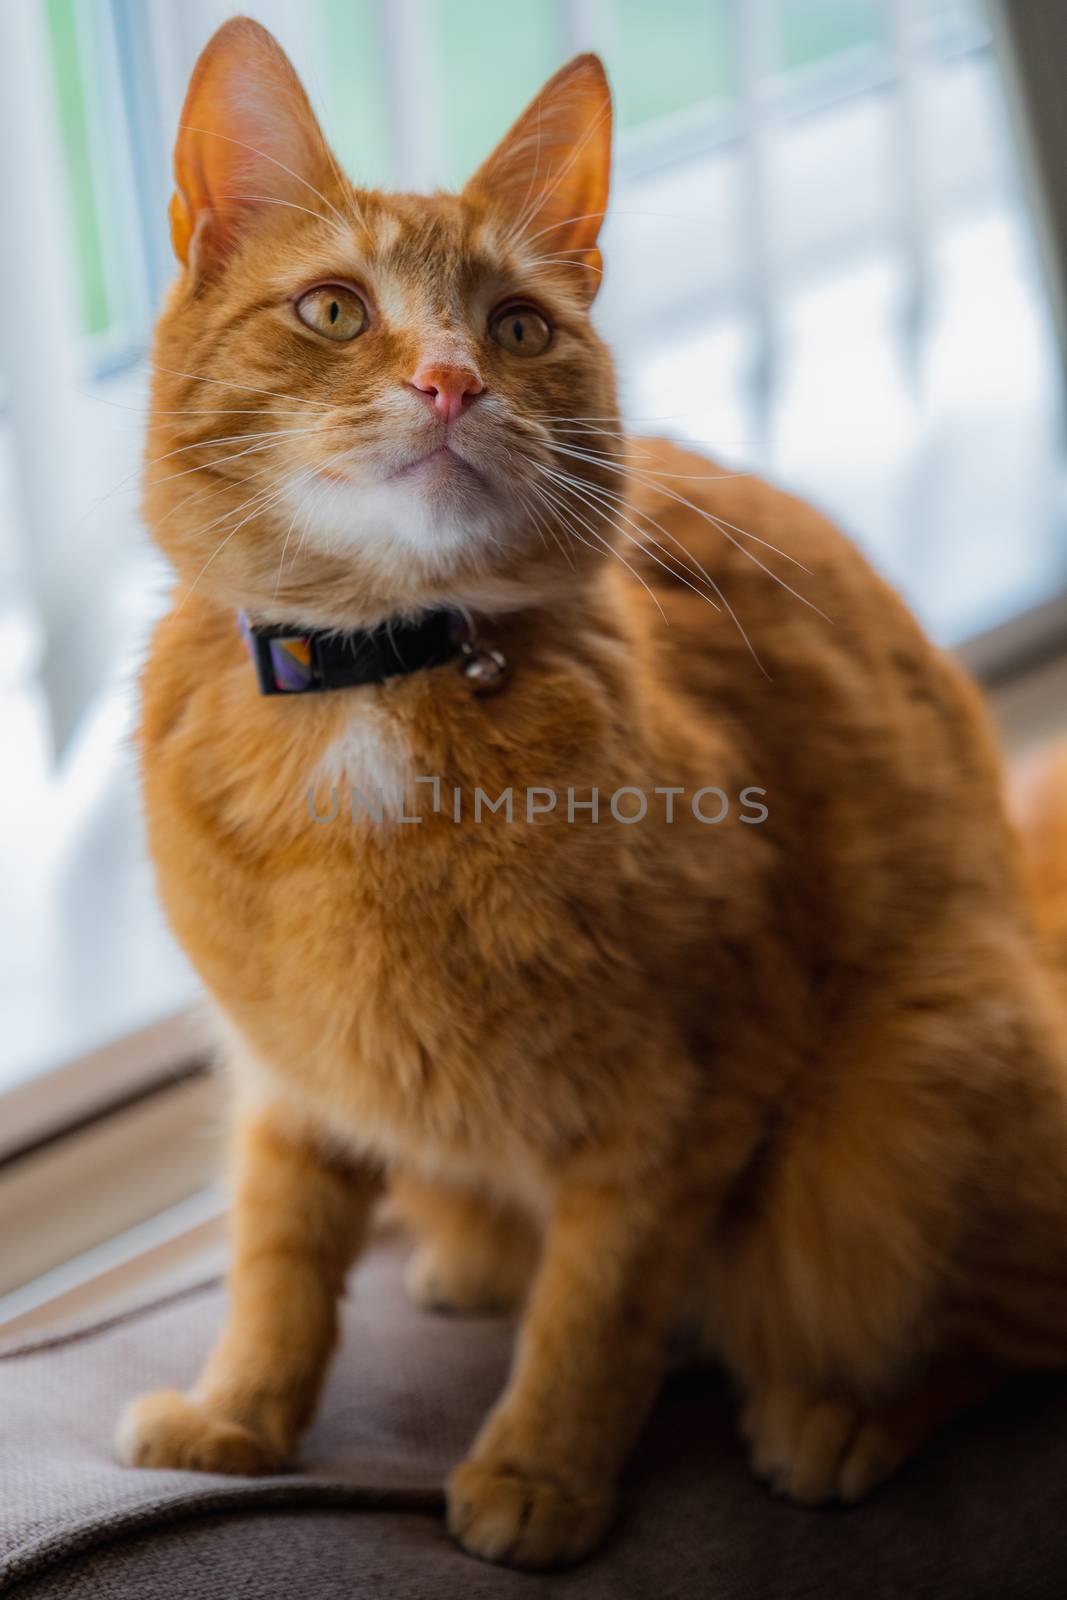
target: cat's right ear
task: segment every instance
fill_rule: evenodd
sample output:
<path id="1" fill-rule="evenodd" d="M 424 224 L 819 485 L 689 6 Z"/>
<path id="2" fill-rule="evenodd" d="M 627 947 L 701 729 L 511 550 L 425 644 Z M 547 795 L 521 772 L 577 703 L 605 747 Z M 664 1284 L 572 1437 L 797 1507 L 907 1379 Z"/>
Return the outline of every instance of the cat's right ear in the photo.
<path id="1" fill-rule="evenodd" d="M 185 100 L 174 153 L 176 189 L 170 204 L 171 237 L 177 258 L 198 278 L 211 275 L 223 266 L 245 231 L 266 207 L 278 205 L 324 210 L 319 190 L 331 180 L 332 160 L 317 120 L 289 58 L 267 30 L 248 17 L 231 18 L 213 35 L 196 63 Z"/>

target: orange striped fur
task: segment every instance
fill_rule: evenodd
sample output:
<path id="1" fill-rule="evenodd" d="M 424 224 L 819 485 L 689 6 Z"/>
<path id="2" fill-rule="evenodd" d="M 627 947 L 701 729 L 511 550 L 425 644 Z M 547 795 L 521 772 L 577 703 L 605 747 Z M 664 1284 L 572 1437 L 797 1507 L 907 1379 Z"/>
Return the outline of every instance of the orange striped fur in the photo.
<path id="1" fill-rule="evenodd" d="M 860 1498 L 1005 1362 L 1061 1364 L 1067 1336 L 1067 1029 L 1052 962 L 1039 944 L 979 698 L 842 534 L 803 502 L 663 441 L 623 438 L 609 356 L 589 320 L 607 186 L 610 106 L 600 63 L 583 56 L 559 73 L 462 194 L 424 198 L 358 191 L 337 171 L 288 62 L 262 28 L 238 19 L 212 40 L 195 74 L 178 144 L 173 233 L 182 269 L 159 322 L 145 486 L 146 517 L 178 580 L 144 675 L 141 750 L 150 842 L 167 915 L 221 1013 L 233 1086 L 236 1177 L 230 1319 L 194 1391 L 146 1397 L 122 1419 L 119 1447 L 130 1463 L 239 1472 L 275 1470 L 297 1450 L 335 1337 L 335 1302 L 384 1185 L 421 1235 L 410 1283 L 427 1306 L 523 1305 L 511 1381 L 449 1485 L 449 1526 L 467 1550 L 534 1568 L 579 1558 L 607 1528 L 621 1465 L 658 1388 L 666 1335 L 686 1319 L 736 1380 L 755 1470 L 801 1501 Z M 513 669 L 496 698 L 475 698 L 455 664 L 313 699 L 259 697 L 233 613 L 346 629 L 442 603 L 464 608 Z M 633 825 L 559 806 L 527 819 L 423 809 L 420 823 L 344 819 L 353 790 L 422 774 L 471 794 L 532 786 L 587 800 L 628 786 L 655 798 Z M 458 455 L 409 466 L 446 435 L 411 378 L 428 362 L 481 385 L 447 435 Z M 341 344 L 299 321 L 300 296 L 324 282 L 363 298 L 367 330 Z M 659 793 L 764 790 L 767 817 L 706 822 Z M 548 348 L 527 356 L 494 340 L 495 311 L 515 301 L 552 327 Z M 1067 787 L 1062 781 L 1035 835 L 1062 851 Z"/>

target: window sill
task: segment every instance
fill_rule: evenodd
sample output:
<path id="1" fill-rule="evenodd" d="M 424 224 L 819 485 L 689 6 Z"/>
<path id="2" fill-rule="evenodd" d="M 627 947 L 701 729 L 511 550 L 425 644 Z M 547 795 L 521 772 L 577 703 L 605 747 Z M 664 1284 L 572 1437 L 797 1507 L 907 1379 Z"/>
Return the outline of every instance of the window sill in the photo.
<path id="1" fill-rule="evenodd" d="M 87 1324 L 122 1315 L 152 1299 L 161 1298 L 221 1274 L 225 1264 L 224 1211 L 222 1195 L 214 1185 L 0 1298 L 0 1355 L 43 1336 L 60 1336 Z"/>
<path id="2" fill-rule="evenodd" d="M 40 1144 L 0 1166 L 0 1207 L 5 1245 L 0 1264 L 0 1319 L 44 1300 L 95 1272 L 91 1253 L 105 1247 L 117 1248 L 121 1257 L 123 1236 L 158 1219 L 164 1212 L 204 1193 L 221 1169 L 222 1093 L 219 1081 L 202 1069 L 96 1118 L 64 1136 Z"/>
<path id="3" fill-rule="evenodd" d="M 3 1091 L 3 1126 L 0 1130 L 0 1183 L 7 1165 L 24 1158 L 66 1134 L 71 1134 L 151 1095 L 203 1073 L 212 1053 L 210 1032 L 203 1009 L 194 1006 L 172 1013 Z"/>

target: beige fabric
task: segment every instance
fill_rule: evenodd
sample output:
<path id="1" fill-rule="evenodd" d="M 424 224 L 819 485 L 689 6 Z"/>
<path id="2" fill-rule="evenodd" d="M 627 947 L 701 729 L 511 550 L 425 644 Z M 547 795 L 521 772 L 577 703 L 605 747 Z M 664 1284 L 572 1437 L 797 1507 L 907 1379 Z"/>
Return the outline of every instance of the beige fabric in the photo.
<path id="1" fill-rule="evenodd" d="M 122 1402 L 149 1386 L 189 1384 L 221 1315 L 221 1289 L 210 1284 L 109 1324 L 0 1358 L 0 1592 L 28 1600 L 260 1600 L 343 1600 L 545 1595 L 634 1600 L 758 1600 L 883 1600 L 929 1596 L 942 1600 L 1061 1600 L 1067 1586 L 1067 1386 L 1024 1382 L 941 1441 L 866 1506 L 846 1512 L 810 1512 L 780 1503 L 751 1481 L 735 1436 L 731 1397 L 715 1373 L 688 1372 L 669 1383 L 628 1477 L 619 1524 L 602 1553 L 570 1573 L 546 1576 L 511 1573 L 469 1560 L 446 1539 L 440 1519 L 442 1477 L 461 1455 L 506 1375 L 511 1331 L 505 1318 L 432 1318 L 407 1304 L 396 1249 L 375 1251 L 355 1276 L 346 1305 L 344 1342 L 298 1474 L 257 1481 L 125 1470 L 113 1458 L 109 1437 Z"/>

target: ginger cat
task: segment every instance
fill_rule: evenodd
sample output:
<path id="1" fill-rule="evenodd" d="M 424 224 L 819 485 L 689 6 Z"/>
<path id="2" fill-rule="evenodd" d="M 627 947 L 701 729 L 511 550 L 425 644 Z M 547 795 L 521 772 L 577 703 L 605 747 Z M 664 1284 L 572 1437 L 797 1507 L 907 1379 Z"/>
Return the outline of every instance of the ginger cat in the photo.
<path id="1" fill-rule="evenodd" d="M 144 672 L 141 747 L 150 840 L 166 912 L 224 1019 L 234 1086 L 236 1163 L 230 1317 L 194 1391 L 139 1399 L 119 1425 L 127 1463 L 235 1473 L 271 1472 L 291 1457 L 314 1408 L 336 1334 L 336 1302 L 385 1184 L 420 1232 L 411 1289 L 434 1307 L 524 1306 L 510 1382 L 448 1486 L 448 1527 L 470 1553 L 525 1567 L 558 1565 L 588 1553 L 609 1525 L 621 1466 L 657 1392 L 668 1334 L 687 1322 L 737 1383 L 754 1471 L 801 1502 L 859 1499 L 1005 1364 L 1062 1366 L 1067 1348 L 1067 1022 L 1053 964 L 1040 946 L 978 696 L 841 533 L 801 501 L 659 440 L 627 441 L 618 419 L 611 361 L 589 320 L 608 185 L 611 101 L 599 61 L 583 55 L 558 72 L 458 197 L 358 191 L 337 169 L 289 62 L 262 27 L 238 18 L 214 36 L 196 67 L 178 139 L 172 229 L 181 271 L 158 324 L 145 500 L 149 524 L 179 579 Z M 330 692 L 261 694 L 234 615 L 350 640 L 454 613 L 467 620 L 466 653 Z M 405 808 L 376 818 L 363 803 L 374 786 L 403 790 Z M 471 805 L 513 787 L 516 815 Z M 1056 799 L 1041 837 L 1067 848 Z"/>

